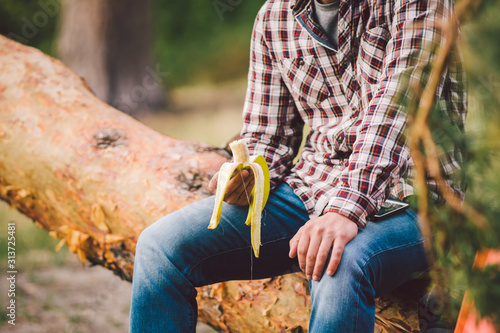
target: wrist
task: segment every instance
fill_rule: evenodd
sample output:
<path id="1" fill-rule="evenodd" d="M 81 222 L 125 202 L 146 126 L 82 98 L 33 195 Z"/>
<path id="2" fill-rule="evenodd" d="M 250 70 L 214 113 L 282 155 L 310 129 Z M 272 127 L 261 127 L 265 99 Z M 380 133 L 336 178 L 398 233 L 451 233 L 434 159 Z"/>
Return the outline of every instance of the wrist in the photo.
<path id="1" fill-rule="evenodd" d="M 339 212 L 329 211 L 323 214 L 324 217 L 331 220 L 338 220 L 346 222 L 350 222 L 356 225 L 357 226 L 358 225 L 356 221 L 355 221 L 349 216 L 344 215 Z"/>

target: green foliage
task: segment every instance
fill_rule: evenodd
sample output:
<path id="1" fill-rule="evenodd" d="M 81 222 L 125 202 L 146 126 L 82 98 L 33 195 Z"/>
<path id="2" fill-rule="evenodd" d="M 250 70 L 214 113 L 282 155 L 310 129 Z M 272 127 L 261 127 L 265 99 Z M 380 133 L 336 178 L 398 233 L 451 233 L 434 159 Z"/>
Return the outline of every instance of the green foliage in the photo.
<path id="1" fill-rule="evenodd" d="M 174 84 L 183 84 L 204 81 L 221 81 L 229 79 L 240 78 L 246 75 L 248 69 L 250 40 L 254 19 L 264 1 L 191 0 L 186 2 L 157 0 L 152 2 L 154 46 L 155 57 L 170 74 L 170 82 Z"/>
<path id="2" fill-rule="evenodd" d="M 475 271 L 471 274 L 470 283 L 476 287 L 472 291 L 472 296 L 475 301 L 475 306 L 481 314 L 481 315 L 496 318 L 498 323 L 499 310 L 498 309 L 500 302 L 500 272 L 497 266 L 488 266 L 482 271 Z M 483 282 L 488 281 L 488 284 Z"/>
<path id="3" fill-rule="evenodd" d="M 55 7 L 47 7 L 48 2 L 55 4 L 60 2 L 60 0 L 41 0 L 37 1 L 27 0 L 18 0 L 14 1 L 8 0 L 0 0 L 0 34 L 4 35 L 28 45 L 41 49 L 45 53 L 52 55 L 54 54 L 53 43 L 57 22 L 56 18 L 60 8 L 58 5 Z"/>
<path id="4" fill-rule="evenodd" d="M 254 19 L 264 1 L 222 0 L 211 0 L 169 1 L 151 0 L 151 14 L 153 59 L 154 65 L 159 64 L 162 70 L 169 73 L 168 80 L 170 85 L 175 86 L 203 82 L 216 82 L 245 77 L 248 69 L 250 40 Z M 61 0 L 16 0 L 0 0 L 0 33 L 24 43 L 38 48 L 51 55 L 55 55 L 56 28 L 58 24 Z M 58 5 L 51 10 L 47 10 L 47 4 Z"/>
<path id="5" fill-rule="evenodd" d="M 491 266 L 484 270 L 473 270 L 472 266 L 477 251 L 490 248 L 500 249 L 500 179 L 499 175 L 500 155 L 500 142 L 498 138 L 500 131 L 500 64 L 500 45 L 497 40 L 500 29 L 500 2 L 486 0 L 477 8 L 476 12 L 470 12 L 462 25 L 463 36 L 462 40 L 469 87 L 469 113 L 466 125 L 466 137 L 454 134 L 453 125 L 436 112 L 429 117 L 429 123 L 433 132 L 443 134 L 432 137 L 443 150 L 454 144 L 466 144 L 465 163 L 462 175 L 466 177 L 468 186 L 466 197 L 466 204 L 485 217 L 489 225 L 484 229 L 477 226 L 477 221 L 443 207 L 435 207 L 430 216 L 435 233 L 436 270 L 439 284 L 449 286 L 456 297 L 452 307 L 455 311 L 459 309 L 465 289 L 469 290 L 481 315 L 493 316 L 500 324 L 500 271 L 498 266 Z"/>

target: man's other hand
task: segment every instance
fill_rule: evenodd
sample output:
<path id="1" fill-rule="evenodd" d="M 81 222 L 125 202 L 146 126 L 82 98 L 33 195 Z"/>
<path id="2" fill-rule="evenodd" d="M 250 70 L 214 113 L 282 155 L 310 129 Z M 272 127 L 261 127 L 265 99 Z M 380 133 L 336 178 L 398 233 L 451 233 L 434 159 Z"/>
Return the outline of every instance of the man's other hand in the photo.
<path id="1" fill-rule="evenodd" d="M 329 212 L 321 216 L 310 220 L 301 227 L 296 234 L 290 241 L 290 251 L 289 256 L 293 258 L 298 255 L 299 264 L 309 280 L 319 281 L 323 273 L 330 251 L 331 255 L 327 268 L 327 275 L 333 276 L 340 262 L 345 245 L 357 235 L 358 231 L 357 225 L 349 219 L 337 213 Z"/>
<path id="2" fill-rule="evenodd" d="M 225 202 L 232 205 L 240 205 L 242 206 L 249 205 L 249 201 L 251 192 L 255 183 L 254 177 L 252 171 L 244 169 L 237 174 L 229 181 L 224 198 Z M 217 172 L 210 181 L 208 186 L 210 191 L 215 194 L 217 189 L 217 185 L 218 177 L 219 172 Z"/>

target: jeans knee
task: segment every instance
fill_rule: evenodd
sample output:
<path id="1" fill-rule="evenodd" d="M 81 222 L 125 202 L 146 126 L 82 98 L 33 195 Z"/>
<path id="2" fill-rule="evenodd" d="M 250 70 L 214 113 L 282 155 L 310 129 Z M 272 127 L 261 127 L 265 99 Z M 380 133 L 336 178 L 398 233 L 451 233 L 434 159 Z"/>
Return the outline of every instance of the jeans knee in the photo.
<path id="1" fill-rule="evenodd" d="M 168 238 L 175 236 L 175 231 L 170 229 L 171 223 L 168 223 L 169 217 L 168 215 L 153 223 L 144 229 L 139 236 L 136 246 L 136 257 L 144 255 L 152 257 L 166 254 L 164 252 L 171 248 L 174 242 Z M 167 244 L 170 246 L 165 246 Z"/>
<path id="2" fill-rule="evenodd" d="M 330 299 L 335 294 L 340 293 L 344 293 L 349 290 L 353 291 L 356 290 L 359 283 L 367 283 L 366 260 L 355 251 L 352 251 L 346 247 L 343 254 L 340 262 L 333 276 L 329 276 L 325 273 L 319 282 L 311 282 L 311 293 L 314 293 L 316 298 L 321 299 L 325 298 Z"/>
<path id="3" fill-rule="evenodd" d="M 355 274 L 357 275 L 366 273 L 367 259 L 362 255 L 363 251 L 357 251 L 360 249 L 356 248 L 346 247 L 344 250 L 339 268 L 347 274 Z"/>
<path id="4" fill-rule="evenodd" d="M 150 256 L 151 254 L 156 252 L 154 249 L 156 242 L 156 237 L 155 233 L 152 229 L 152 224 L 143 230 L 140 234 L 138 240 L 136 244 L 136 251 L 135 255 L 136 259 L 145 256 Z"/>
<path id="5" fill-rule="evenodd" d="M 174 214 L 170 214 L 162 218 L 149 226 L 142 231 L 138 239 L 136 246 L 136 260 L 152 263 L 161 263 L 170 262 L 175 265 L 181 265 L 184 259 L 185 253 L 187 253 L 190 246 L 193 246 L 189 242 L 189 233 L 182 228 L 183 221 L 178 219 L 180 218 Z"/>
<path id="6" fill-rule="evenodd" d="M 137 242 L 135 256 L 134 271 L 137 269 L 144 274 L 151 276 L 158 280 L 167 279 L 173 271 L 175 275 L 176 260 L 180 257 L 175 255 L 177 251 L 170 238 L 174 238 L 172 231 L 168 229 L 168 224 L 158 222 L 165 222 L 165 218 L 152 224 L 143 230 L 140 235 Z"/>
<path id="7" fill-rule="evenodd" d="M 333 277 L 345 283 L 350 281 L 362 279 L 365 274 L 366 265 L 366 261 L 363 255 L 354 248 L 346 246 L 342 254 L 340 262 L 337 267 L 337 268 Z"/>

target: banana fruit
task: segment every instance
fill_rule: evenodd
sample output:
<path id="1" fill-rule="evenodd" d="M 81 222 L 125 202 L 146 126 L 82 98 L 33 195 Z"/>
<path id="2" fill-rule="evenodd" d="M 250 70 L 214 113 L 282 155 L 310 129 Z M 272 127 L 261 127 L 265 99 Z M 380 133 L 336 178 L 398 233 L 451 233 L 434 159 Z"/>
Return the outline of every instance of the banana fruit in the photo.
<path id="1" fill-rule="evenodd" d="M 245 139 L 235 141 L 230 144 L 234 162 L 227 162 L 222 165 L 218 175 L 217 189 L 215 196 L 215 205 L 208 229 L 215 229 L 220 221 L 223 200 L 230 179 L 237 175 L 242 169 L 251 169 L 255 178 L 255 184 L 249 196 L 249 212 L 245 224 L 251 226 L 251 242 L 255 257 L 259 258 L 259 250 L 261 243 L 261 216 L 269 195 L 270 185 L 269 169 L 265 159 L 260 155 L 250 156 Z"/>

